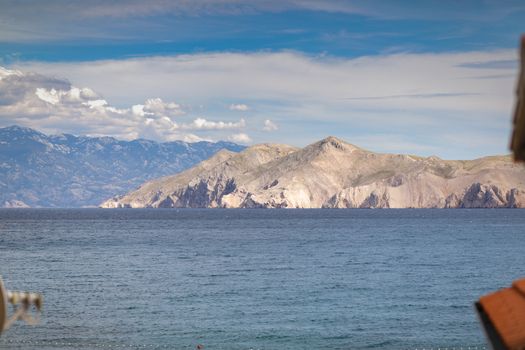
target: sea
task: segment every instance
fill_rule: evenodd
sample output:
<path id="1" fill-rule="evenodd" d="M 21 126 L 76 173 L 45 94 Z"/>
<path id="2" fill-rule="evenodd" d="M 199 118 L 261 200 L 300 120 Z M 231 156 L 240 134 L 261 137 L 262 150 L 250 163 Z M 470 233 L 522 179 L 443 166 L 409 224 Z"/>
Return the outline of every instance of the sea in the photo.
<path id="1" fill-rule="evenodd" d="M 525 210 L 515 209 L 340 209 L 270 209 L 1 209 L 0 214 L 0 274 L 7 289 L 36 291 L 44 294 L 44 306 L 39 325 L 31 326 L 19 321 L 0 336 L 0 349 L 353 349 L 479 349 L 488 348 L 473 305 L 480 296 L 510 285 L 513 280 L 525 277 Z"/>

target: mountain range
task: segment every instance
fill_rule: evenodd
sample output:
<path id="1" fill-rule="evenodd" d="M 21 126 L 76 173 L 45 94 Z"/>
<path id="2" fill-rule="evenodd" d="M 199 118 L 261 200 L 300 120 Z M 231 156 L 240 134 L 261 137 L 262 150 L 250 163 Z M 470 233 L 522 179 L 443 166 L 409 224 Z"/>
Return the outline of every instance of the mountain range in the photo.
<path id="1" fill-rule="evenodd" d="M 16 126 L 0 128 L 0 207 L 76 207 L 95 206 L 104 200 L 119 193 L 125 193 L 148 180 L 182 171 L 210 157 L 220 150 L 241 151 L 246 147 L 228 142 L 204 142 L 188 143 L 180 141 L 162 143 L 141 139 L 130 141 L 124 141 L 109 137 L 98 137 L 76 136 L 68 134 L 46 135 L 33 129 Z"/>
<path id="2" fill-rule="evenodd" d="M 259 208 L 492 208 L 525 206 L 525 166 L 513 163 L 509 156 L 492 156 L 471 160 L 444 160 L 434 156 L 430 157 L 396 154 L 384 154 L 368 151 L 333 137 L 329 137 L 301 149 L 285 145 L 267 144 L 253 146 L 238 153 L 222 150 L 209 159 L 181 173 L 147 182 L 127 195 L 114 197 L 101 204 L 104 208 L 129 207 L 136 208 L 151 207 L 155 208 L 190 207 Z"/>

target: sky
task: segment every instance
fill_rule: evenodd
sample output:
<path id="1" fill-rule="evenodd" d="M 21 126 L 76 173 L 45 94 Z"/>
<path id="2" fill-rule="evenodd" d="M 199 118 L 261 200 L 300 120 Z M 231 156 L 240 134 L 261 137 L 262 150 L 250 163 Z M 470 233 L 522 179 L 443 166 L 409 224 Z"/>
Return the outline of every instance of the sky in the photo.
<path id="1" fill-rule="evenodd" d="M 62 133 L 130 139 L 143 138 L 159 141 L 227 140 L 248 145 L 266 142 L 278 142 L 301 147 L 331 135 L 372 151 L 438 156 L 447 159 L 470 159 L 487 155 L 509 153 L 508 148 L 519 58 L 517 47 L 521 33 L 525 33 L 525 1 L 437 1 L 233 0 L 68 1 L 62 0 L 0 0 L 0 126 L 21 125 L 52 134 Z"/>

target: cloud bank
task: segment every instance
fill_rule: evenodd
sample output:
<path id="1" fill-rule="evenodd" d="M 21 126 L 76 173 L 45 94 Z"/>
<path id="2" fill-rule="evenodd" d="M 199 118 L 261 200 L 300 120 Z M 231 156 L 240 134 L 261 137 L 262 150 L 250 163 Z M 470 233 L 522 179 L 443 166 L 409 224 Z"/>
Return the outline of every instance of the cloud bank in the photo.
<path id="1" fill-rule="evenodd" d="M 354 58 L 341 58 L 310 56 L 295 52 L 224 53 L 168 56 L 85 62 L 59 63 L 25 62 L 12 67 L 20 70 L 38 72 L 44 75 L 25 75 L 23 79 L 11 78 L 11 88 L 2 87 L 0 99 L 2 119 L 9 118 L 22 124 L 34 123 L 50 128 L 58 128 L 74 121 L 83 127 L 77 132 L 105 132 L 128 138 L 136 136 L 165 140 L 192 137 L 228 139 L 232 132 L 249 134 L 253 142 L 281 141 L 301 146 L 330 134 L 344 138 L 351 142 L 355 139 L 362 140 L 361 146 L 377 151 L 406 152 L 406 145 L 415 145 L 412 153 L 435 154 L 447 158 L 470 158 L 483 155 L 506 152 L 514 93 L 517 53 L 512 50 L 486 51 L 431 54 L 405 53 Z M 89 90 L 72 90 L 75 86 L 90 86 Z M 243 120 L 234 115 L 239 111 L 243 112 Z M 483 144 L 464 140 L 486 140 Z M 36 88 L 42 88 L 41 96 L 36 95 Z M 383 144 L 376 143 L 380 138 L 386 138 Z M 70 78 L 74 86 L 67 82 L 64 77 Z"/>
<path id="2" fill-rule="evenodd" d="M 91 88 L 79 88 L 64 80 L 0 67 L 0 125 L 4 126 L 18 124 L 53 133 L 70 132 L 68 133 L 102 136 L 113 136 L 123 139 L 147 138 L 162 141 L 184 140 L 192 142 L 204 139 L 193 133 L 202 130 L 241 130 L 247 126 L 244 118 L 236 122 L 212 121 L 201 118 L 197 118 L 190 122 L 182 122 L 177 119 L 187 114 L 181 105 L 174 102 L 166 102 L 160 98 L 149 98 L 140 104 L 134 104 L 126 108 L 118 108 L 111 105 Z M 247 135 L 242 140 L 246 144 L 249 139 Z M 228 138 L 225 133 L 222 138 Z"/>
<path id="3" fill-rule="evenodd" d="M 432 54 L 402 54 L 362 57 L 350 59 L 314 57 L 292 52 L 242 54 L 238 53 L 203 54 L 70 63 L 21 63 L 17 68 L 40 72 L 50 76 L 65 76 L 77 84 L 89 86 L 111 99 L 117 104 L 128 103 L 130 99 L 139 100 L 149 93 L 160 97 L 165 100 L 172 96 L 196 104 L 213 99 L 254 101 L 265 99 L 274 101 L 299 102 L 309 101 L 388 109 L 403 108 L 414 110 L 419 108 L 452 109 L 466 111 L 484 110 L 503 111 L 511 100 L 517 61 L 517 54 L 512 49 L 499 51 Z M 493 66 L 489 63 L 502 60 L 513 61 L 515 65 Z M 230 108 L 234 110 L 248 110 L 248 105 L 231 103 Z M 480 77 L 486 77 L 492 74 L 494 78 L 480 84 Z M 384 99 L 379 106 L 375 99 Z"/>

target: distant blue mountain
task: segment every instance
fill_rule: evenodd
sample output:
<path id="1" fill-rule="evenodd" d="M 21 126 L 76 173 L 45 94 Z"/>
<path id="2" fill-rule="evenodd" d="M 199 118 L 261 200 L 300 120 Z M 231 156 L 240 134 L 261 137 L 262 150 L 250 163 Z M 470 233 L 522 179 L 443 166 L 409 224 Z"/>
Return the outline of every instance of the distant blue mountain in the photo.
<path id="1" fill-rule="evenodd" d="M 0 128 L 0 207 L 20 206 L 43 207 L 72 207 L 95 206 L 104 200 L 116 194 L 128 192 L 147 180 L 180 172 L 210 157 L 221 149 L 226 149 L 237 152 L 243 150 L 244 146 L 228 142 L 204 142 L 188 143 L 180 141 L 162 143 L 141 139 L 130 141 L 123 141 L 110 137 L 80 137 L 68 134 L 56 135 L 46 135 L 32 129 L 15 126 Z"/>

